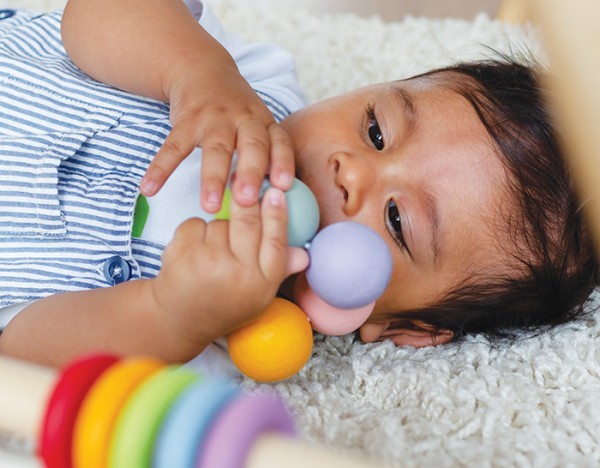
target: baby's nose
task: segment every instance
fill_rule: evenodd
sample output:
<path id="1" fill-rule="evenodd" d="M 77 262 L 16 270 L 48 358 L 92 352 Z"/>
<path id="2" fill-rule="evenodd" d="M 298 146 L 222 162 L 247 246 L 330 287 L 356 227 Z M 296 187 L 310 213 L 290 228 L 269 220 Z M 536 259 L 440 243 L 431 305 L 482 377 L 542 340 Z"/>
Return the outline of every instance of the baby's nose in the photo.
<path id="1" fill-rule="evenodd" d="M 367 194 L 374 181 L 374 168 L 370 167 L 368 163 L 360 158 L 349 155 L 348 153 L 339 152 L 332 155 L 331 162 L 335 171 L 335 182 L 341 191 L 345 200 L 344 209 L 344 213 L 348 216 L 352 216 L 358 213 Z"/>

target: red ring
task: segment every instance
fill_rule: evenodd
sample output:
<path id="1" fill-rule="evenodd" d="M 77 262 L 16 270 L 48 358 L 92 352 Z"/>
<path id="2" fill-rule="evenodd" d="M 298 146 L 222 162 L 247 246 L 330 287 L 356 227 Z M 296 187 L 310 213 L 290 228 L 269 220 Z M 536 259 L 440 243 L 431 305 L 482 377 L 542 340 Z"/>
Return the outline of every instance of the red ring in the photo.
<path id="1" fill-rule="evenodd" d="M 44 460 L 47 468 L 72 468 L 72 434 L 76 418 L 83 400 L 91 386 L 104 371 L 120 359 L 115 356 L 103 354 L 88 356 L 77 360 L 69 364 L 61 370 L 60 378 L 49 400 L 40 435 L 39 454 Z"/>

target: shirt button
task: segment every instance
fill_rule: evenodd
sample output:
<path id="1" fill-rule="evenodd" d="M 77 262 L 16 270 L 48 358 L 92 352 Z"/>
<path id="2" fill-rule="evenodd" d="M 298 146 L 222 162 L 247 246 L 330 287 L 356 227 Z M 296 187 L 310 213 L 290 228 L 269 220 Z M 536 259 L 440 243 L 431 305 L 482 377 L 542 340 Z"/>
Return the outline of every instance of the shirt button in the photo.
<path id="1" fill-rule="evenodd" d="M 15 11 L 14 10 L 4 9 L 5 10 L 0 10 L 0 20 L 6 19 L 11 17 L 15 15 Z"/>
<path id="2" fill-rule="evenodd" d="M 115 285 L 127 281 L 131 276 L 131 269 L 129 265 L 125 260 L 118 256 L 114 256 L 104 261 L 103 271 L 106 279 L 111 285 Z"/>

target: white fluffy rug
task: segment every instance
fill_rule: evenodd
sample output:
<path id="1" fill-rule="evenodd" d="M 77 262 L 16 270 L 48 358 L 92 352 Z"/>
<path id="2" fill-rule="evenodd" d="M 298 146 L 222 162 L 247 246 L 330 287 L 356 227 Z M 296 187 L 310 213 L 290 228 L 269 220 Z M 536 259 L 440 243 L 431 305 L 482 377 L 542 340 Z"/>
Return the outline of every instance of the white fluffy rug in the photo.
<path id="1" fill-rule="evenodd" d="M 564 326 L 536 337 L 491 347 L 483 337 L 472 337 L 465 341 L 427 349 L 397 348 L 391 343 L 364 345 L 351 337 L 317 337 L 313 357 L 299 375 L 276 385 L 259 385 L 245 380 L 247 388 L 275 387 L 286 398 L 297 415 L 304 437 L 320 444 L 382 461 L 389 467 L 583 467 L 600 465 L 600 323 L 595 320 Z M 266 14 L 243 8 L 232 9 L 221 5 L 214 9 L 227 28 L 253 41 L 270 41 L 282 44 L 296 56 L 300 77 L 311 102 L 370 83 L 407 77 L 430 68 L 489 55 L 482 43 L 502 52 L 528 50 L 543 60 L 539 39 L 534 28 L 509 26 L 479 15 L 473 22 L 449 19 L 406 18 L 402 23 L 384 23 L 378 18 L 363 19 L 350 15 L 335 15 L 317 19 L 297 10 Z M 62 5 L 63 1 L 25 0 L 0 0 L 0 6 L 19 6 L 44 11 Z"/>

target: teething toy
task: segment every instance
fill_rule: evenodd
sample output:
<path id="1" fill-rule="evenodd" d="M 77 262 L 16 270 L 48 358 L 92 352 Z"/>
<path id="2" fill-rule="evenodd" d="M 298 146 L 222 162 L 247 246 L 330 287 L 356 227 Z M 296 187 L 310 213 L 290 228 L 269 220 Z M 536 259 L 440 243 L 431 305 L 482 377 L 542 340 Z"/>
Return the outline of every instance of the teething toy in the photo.
<path id="1" fill-rule="evenodd" d="M 297 304 L 304 312 L 310 320 L 312 328 L 322 333 L 335 336 L 347 334 L 357 329 L 367 320 L 374 308 L 375 302 L 370 303 L 363 307 L 357 309 L 347 310 L 338 308 L 329 304 L 322 299 L 309 287 L 305 274 L 299 274 L 294 287 L 294 299 Z"/>
<path id="2" fill-rule="evenodd" d="M 308 187 L 296 178 L 291 188 L 286 194 L 288 209 L 288 245 L 307 248 L 311 262 L 305 273 L 299 275 L 294 288 L 294 299 L 304 320 L 308 317 L 313 329 L 328 335 L 343 335 L 356 330 L 368 319 L 375 305 L 375 301 L 382 295 L 390 281 L 393 267 L 391 254 L 386 243 L 376 231 L 362 224 L 348 221 L 331 224 L 317 233 L 319 222 L 319 213 L 316 199 Z M 289 322 L 285 316 L 294 303 L 276 298 L 273 305 L 256 321 L 229 335 L 228 344 L 231 358 L 240 371 L 254 380 L 265 381 L 281 380 L 292 376 L 302 368 L 310 356 L 312 348 L 312 336 Z M 215 217 L 222 219 L 229 218 L 229 204 L 225 202 L 223 208 Z M 271 185 L 266 179 L 260 192 L 260 199 Z M 229 200 L 231 195 L 230 190 L 224 199 Z"/>
<path id="3" fill-rule="evenodd" d="M 285 193 L 288 207 L 288 245 L 296 247 L 304 247 L 307 242 L 311 240 L 317 231 L 319 223 L 319 209 L 316 199 L 308 187 L 299 179 L 295 178 L 291 188 Z M 215 214 L 215 219 L 229 219 L 230 213 L 231 190 L 228 186 L 225 191 L 221 210 Z M 261 200 L 266 191 L 272 187 L 267 178 L 265 179 L 259 192 L 259 197 Z"/>

